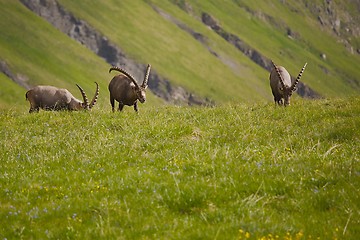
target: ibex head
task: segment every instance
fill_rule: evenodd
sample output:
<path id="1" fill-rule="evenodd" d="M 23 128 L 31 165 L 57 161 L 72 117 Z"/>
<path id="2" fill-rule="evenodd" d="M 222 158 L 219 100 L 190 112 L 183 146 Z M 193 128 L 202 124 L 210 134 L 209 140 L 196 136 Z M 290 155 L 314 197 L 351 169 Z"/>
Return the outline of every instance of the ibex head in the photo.
<path id="1" fill-rule="evenodd" d="M 296 87 L 300 80 L 305 69 L 307 65 L 307 62 L 301 70 L 296 79 L 292 84 L 291 80 L 291 76 L 290 75 L 284 67 L 280 66 L 277 66 L 272 60 L 273 67 L 274 67 L 270 74 L 270 84 L 274 98 L 275 103 L 286 106 L 290 105 L 290 98 L 295 91 L 296 91 Z M 282 99 L 284 99 L 284 103 L 283 101 Z"/>
<path id="2" fill-rule="evenodd" d="M 98 98 L 99 92 L 99 87 L 97 82 L 95 82 L 96 86 L 96 89 L 95 94 L 90 104 L 89 103 L 85 92 L 77 83 L 76 85 L 79 89 L 81 93 L 83 98 L 83 102 L 80 101 L 75 98 L 74 97 L 70 103 L 76 103 L 74 107 L 70 107 L 70 109 L 78 110 L 85 109 L 87 110 L 92 108 L 96 103 Z M 78 107 L 75 106 L 78 105 Z"/>
<path id="3" fill-rule="evenodd" d="M 148 86 L 148 81 L 151 65 L 148 63 L 147 67 L 143 82 L 140 86 L 133 76 L 124 70 L 120 68 L 116 67 L 111 67 L 109 70 L 109 74 L 112 70 L 116 70 L 124 75 L 117 75 L 109 82 L 110 101 L 114 112 L 114 100 L 117 100 L 119 103 L 119 110 L 121 111 L 124 105 L 128 105 L 129 106 L 134 105 L 135 112 L 137 109 L 137 99 L 143 104 L 146 100 L 146 90 Z"/>

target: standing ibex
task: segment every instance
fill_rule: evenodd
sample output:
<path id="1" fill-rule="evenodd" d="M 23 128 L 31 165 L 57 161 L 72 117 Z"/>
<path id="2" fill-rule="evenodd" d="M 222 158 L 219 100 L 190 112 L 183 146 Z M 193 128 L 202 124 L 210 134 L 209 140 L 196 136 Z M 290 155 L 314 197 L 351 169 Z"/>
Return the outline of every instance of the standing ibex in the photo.
<path id="1" fill-rule="evenodd" d="M 110 82 L 108 87 L 110 94 L 110 102 L 112 107 L 112 111 L 115 112 L 115 100 L 119 102 L 119 106 L 118 110 L 121 112 L 125 104 L 126 105 L 130 106 L 134 105 L 134 109 L 137 113 L 138 109 L 137 104 L 137 99 L 142 103 L 144 103 L 146 99 L 146 90 L 148 86 L 147 84 L 151 67 L 152 65 L 148 64 L 144 79 L 140 86 L 134 78 L 128 73 L 124 70 L 117 67 L 111 67 L 109 70 L 109 74 L 113 70 L 119 71 L 122 74 L 114 76 Z"/>
<path id="2" fill-rule="evenodd" d="M 39 111 L 39 107 L 45 110 L 72 110 L 91 109 L 95 104 L 97 100 L 99 93 L 99 88 L 98 83 L 95 82 L 97 87 L 96 86 L 96 91 L 94 97 L 89 105 L 88 100 L 84 90 L 80 86 L 76 84 L 80 91 L 82 95 L 84 101 L 83 102 L 77 99 L 66 89 L 61 89 L 51 86 L 37 86 L 29 90 L 26 94 L 26 98 L 30 103 L 30 108 L 29 113 L 32 113 L 34 111 Z"/>
<path id="3" fill-rule="evenodd" d="M 296 92 L 296 85 L 298 84 L 307 64 L 306 62 L 305 65 L 304 65 L 294 83 L 292 83 L 290 74 L 287 71 L 284 67 L 280 66 L 276 66 L 274 62 L 272 62 L 274 68 L 271 71 L 269 79 L 270 79 L 270 84 L 274 98 L 275 103 L 286 106 L 290 105 L 290 98 L 292 95 L 295 90 Z M 284 99 L 284 103 L 283 101 L 282 99 Z"/>

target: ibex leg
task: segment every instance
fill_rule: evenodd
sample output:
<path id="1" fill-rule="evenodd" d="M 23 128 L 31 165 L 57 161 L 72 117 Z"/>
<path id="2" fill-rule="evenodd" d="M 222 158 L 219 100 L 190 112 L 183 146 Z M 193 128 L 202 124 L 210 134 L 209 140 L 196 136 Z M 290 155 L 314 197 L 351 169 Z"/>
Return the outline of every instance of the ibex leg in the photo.
<path id="1" fill-rule="evenodd" d="M 112 112 L 116 111 L 115 110 L 115 104 L 114 97 L 113 99 L 110 95 L 110 101 L 112 108 Z"/>
<path id="2" fill-rule="evenodd" d="M 119 103 L 119 106 L 118 111 L 122 111 L 124 106 L 124 104 L 123 103 Z"/>

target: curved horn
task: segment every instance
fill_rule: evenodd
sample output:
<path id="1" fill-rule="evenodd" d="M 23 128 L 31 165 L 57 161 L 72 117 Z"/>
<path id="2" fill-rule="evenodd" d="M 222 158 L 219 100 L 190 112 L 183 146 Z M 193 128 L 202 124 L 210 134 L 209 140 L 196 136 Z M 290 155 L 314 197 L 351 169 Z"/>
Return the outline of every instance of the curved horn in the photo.
<path id="1" fill-rule="evenodd" d="M 109 74 L 112 70 L 114 70 L 118 71 L 126 76 L 133 81 L 133 82 L 138 89 L 139 87 L 139 86 L 137 82 L 134 78 L 134 77 L 124 70 L 120 68 L 113 66 L 115 67 L 111 67 L 109 70 Z"/>
<path id="2" fill-rule="evenodd" d="M 95 82 L 96 86 L 96 91 L 94 96 L 89 106 L 90 110 L 96 103 L 99 95 L 99 86 L 97 82 Z"/>
<path id="3" fill-rule="evenodd" d="M 306 62 L 303 68 L 302 68 L 294 83 L 292 85 L 290 89 L 291 91 L 292 92 L 296 90 L 296 86 L 300 80 L 305 69 L 307 65 L 307 64 Z"/>
<path id="4" fill-rule="evenodd" d="M 79 89 L 82 95 L 84 102 L 83 102 L 85 106 L 83 107 L 86 109 L 88 109 L 89 106 L 88 99 L 84 90 L 77 84 L 76 85 Z"/>
<path id="5" fill-rule="evenodd" d="M 144 80 L 141 86 L 144 88 L 147 88 L 149 75 L 150 73 L 151 66 L 149 63 L 147 66 L 146 73 L 144 79 Z"/>
<path id="6" fill-rule="evenodd" d="M 275 68 L 276 71 L 278 75 L 280 82 L 281 85 L 284 90 L 286 89 L 286 87 L 284 83 L 284 81 L 279 69 L 278 68 L 272 60 L 271 61 L 272 63 L 274 68 Z"/>

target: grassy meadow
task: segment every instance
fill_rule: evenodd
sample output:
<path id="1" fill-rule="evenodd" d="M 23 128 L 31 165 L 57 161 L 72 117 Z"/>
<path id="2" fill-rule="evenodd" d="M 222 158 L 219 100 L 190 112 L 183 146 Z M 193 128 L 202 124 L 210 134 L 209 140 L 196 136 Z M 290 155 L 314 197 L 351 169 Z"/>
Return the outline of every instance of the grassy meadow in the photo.
<path id="1" fill-rule="evenodd" d="M 18 1 L 0 0 L 0 61 L 4 62 L 11 73 L 32 86 L 41 84 L 67 88 L 80 99 L 75 83 L 80 84 L 91 98 L 95 88 L 94 80 L 100 84 L 100 99 L 92 111 L 70 112 L 44 112 L 28 114 L 29 104 L 25 100 L 25 89 L 0 72 L 0 239 L 288 239 L 357 239 L 360 235 L 360 85 L 356 85 L 360 71 L 358 67 L 359 55 L 349 53 L 338 39 L 319 28 L 318 20 L 297 1 L 236 1 L 173 1 L 152 0 L 136 1 L 80 1 L 60 0 L 56 1 L 77 18 L 85 21 L 125 52 L 126 56 L 139 63 L 152 63 L 152 70 L 173 84 L 204 98 L 216 101 L 216 107 L 169 106 L 148 90 L 147 104 L 139 104 L 139 114 L 127 106 L 122 113 L 112 113 L 108 98 L 108 83 L 113 75 L 108 73 L 109 64 L 84 46 L 53 27 L 50 23 L 33 13 Z M 200 21 L 203 11 L 213 16 L 226 31 L 237 36 L 263 55 L 286 67 L 291 74 L 296 74 L 307 60 L 309 64 L 301 80 L 325 98 L 311 102 L 294 96 L 290 108 L 274 107 L 268 81 L 268 72 L 257 65 Z M 204 38 L 203 43 L 165 17 L 169 16 Z M 190 3 L 191 11 L 187 12 L 179 7 L 179 3 Z M 286 29 L 294 31 L 297 38 L 292 39 L 287 36 Z M 326 53 L 327 59 L 321 59 L 321 53 Z"/>
<path id="2" fill-rule="evenodd" d="M 111 113 L 109 109 L 97 106 L 90 112 L 43 112 L 28 115 L 27 110 L 15 108 L 0 111 L 0 239 L 101 239 L 357 239 L 360 234 L 360 152 L 359 148 L 360 132 L 360 98 L 309 101 L 294 98 L 291 107 L 279 108 L 271 104 L 226 104 L 211 108 L 140 105 L 138 115 L 129 106 L 121 113 Z"/>

